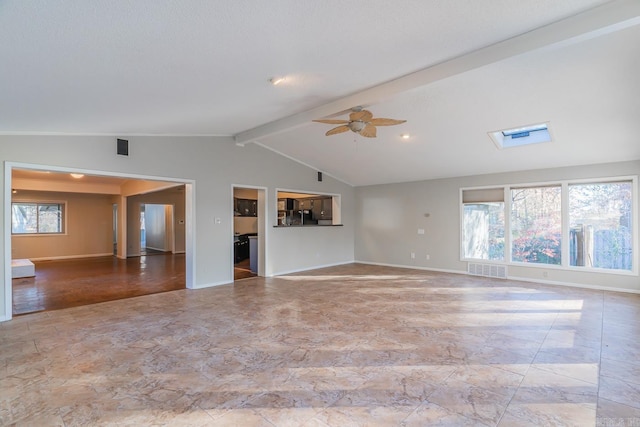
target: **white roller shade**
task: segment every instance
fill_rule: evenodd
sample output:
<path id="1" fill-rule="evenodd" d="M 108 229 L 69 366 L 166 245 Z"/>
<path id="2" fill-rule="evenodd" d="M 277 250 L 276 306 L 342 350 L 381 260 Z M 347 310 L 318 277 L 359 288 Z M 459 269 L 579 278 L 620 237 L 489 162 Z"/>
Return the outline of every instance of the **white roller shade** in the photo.
<path id="1" fill-rule="evenodd" d="M 492 202 L 504 202 L 504 188 L 490 188 L 487 189 L 463 190 L 463 203 L 469 203 Z"/>

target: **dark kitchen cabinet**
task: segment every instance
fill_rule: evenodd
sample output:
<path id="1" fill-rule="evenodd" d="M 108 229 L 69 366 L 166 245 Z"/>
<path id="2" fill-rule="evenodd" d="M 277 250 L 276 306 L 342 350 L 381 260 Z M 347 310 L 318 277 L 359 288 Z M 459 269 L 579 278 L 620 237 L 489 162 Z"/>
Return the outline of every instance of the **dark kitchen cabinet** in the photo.
<path id="1" fill-rule="evenodd" d="M 257 200 L 244 199 L 236 198 L 235 201 L 235 210 L 236 216 L 250 216 L 254 217 L 258 215 L 257 208 Z"/>
<path id="2" fill-rule="evenodd" d="M 234 263 L 238 263 L 248 258 L 249 258 L 249 239 L 245 236 L 240 236 L 240 238 L 234 242 Z"/>

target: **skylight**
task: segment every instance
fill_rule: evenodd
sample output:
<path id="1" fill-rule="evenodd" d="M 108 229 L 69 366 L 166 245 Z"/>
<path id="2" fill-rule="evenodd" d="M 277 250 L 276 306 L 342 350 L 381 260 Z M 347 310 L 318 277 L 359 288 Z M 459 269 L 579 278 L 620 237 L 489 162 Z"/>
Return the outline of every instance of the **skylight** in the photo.
<path id="1" fill-rule="evenodd" d="M 550 142 L 552 141 L 548 123 L 542 123 L 533 125 L 510 129 L 489 132 L 489 135 L 496 145 L 498 149 L 517 147 L 527 145 Z"/>

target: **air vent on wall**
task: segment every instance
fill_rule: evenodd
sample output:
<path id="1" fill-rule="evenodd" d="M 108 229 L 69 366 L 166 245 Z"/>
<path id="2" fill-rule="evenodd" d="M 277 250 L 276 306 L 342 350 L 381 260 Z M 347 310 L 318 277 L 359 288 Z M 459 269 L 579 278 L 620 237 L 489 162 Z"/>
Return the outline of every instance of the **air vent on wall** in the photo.
<path id="1" fill-rule="evenodd" d="M 119 155 L 128 156 L 129 154 L 128 140 L 120 139 L 118 137 L 117 142 L 117 154 Z"/>
<path id="2" fill-rule="evenodd" d="M 505 265 L 487 264 L 472 263 L 468 263 L 468 273 L 474 275 L 489 277 L 507 279 L 507 268 Z"/>

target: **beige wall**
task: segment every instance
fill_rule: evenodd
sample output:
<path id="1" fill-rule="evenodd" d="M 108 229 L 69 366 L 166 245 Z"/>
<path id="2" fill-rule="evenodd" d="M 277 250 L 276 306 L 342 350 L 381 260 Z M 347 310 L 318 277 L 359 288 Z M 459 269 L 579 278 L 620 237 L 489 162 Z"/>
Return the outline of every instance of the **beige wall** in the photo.
<path id="1" fill-rule="evenodd" d="M 234 217 L 234 233 L 237 234 L 258 233 L 258 217 Z"/>
<path id="2" fill-rule="evenodd" d="M 256 189 L 244 188 L 234 188 L 234 197 L 252 200 L 257 200 L 258 196 L 258 193 Z"/>
<path id="3" fill-rule="evenodd" d="M 640 174 L 640 161 L 507 173 L 363 187 L 356 188 L 356 214 L 355 257 L 357 261 L 459 272 L 466 272 L 467 263 L 460 260 L 460 188 L 482 186 L 543 182 L 561 180 L 636 175 Z M 640 291 L 640 281 L 637 275 L 601 273 L 509 265 L 508 270 L 509 276 L 541 282 L 575 284 L 607 288 Z M 634 248 L 636 264 L 640 248 Z M 419 235 L 417 229 L 425 229 L 425 234 Z M 415 260 L 410 258 L 411 251 L 416 254 Z"/>
<path id="4" fill-rule="evenodd" d="M 80 257 L 108 255 L 113 253 L 113 209 L 112 196 L 104 195 L 73 193 L 29 191 L 22 190 L 13 196 L 13 201 L 27 201 L 62 202 L 66 203 L 66 229 L 64 234 L 56 235 L 16 235 L 11 238 L 12 255 L 13 259 L 26 258 L 33 260 Z"/>

